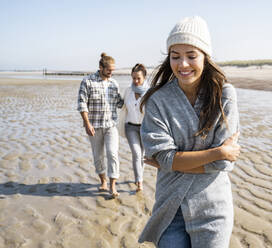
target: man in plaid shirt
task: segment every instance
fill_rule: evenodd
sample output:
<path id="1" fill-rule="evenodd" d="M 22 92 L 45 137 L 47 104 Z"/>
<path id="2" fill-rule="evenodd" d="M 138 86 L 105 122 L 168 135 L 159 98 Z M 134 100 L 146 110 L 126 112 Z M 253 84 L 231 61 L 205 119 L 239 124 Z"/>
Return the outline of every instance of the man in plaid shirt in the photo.
<path id="1" fill-rule="evenodd" d="M 115 62 L 113 58 L 102 52 L 99 64 L 99 70 L 95 73 L 90 75 L 82 80 L 79 91 L 78 98 L 78 110 L 81 114 L 86 132 L 89 136 L 91 144 L 96 172 L 99 176 L 101 183 L 100 190 L 104 191 L 108 190 L 106 176 L 106 171 L 110 181 L 110 192 L 114 198 L 119 195 L 115 185 L 119 175 L 119 161 L 118 157 L 119 139 L 117 127 L 117 107 L 121 108 L 123 104 L 123 100 L 121 98 L 117 82 L 111 78 L 113 72 L 115 68 Z M 104 162 L 104 145 L 106 149 L 107 161 L 107 167 Z"/>

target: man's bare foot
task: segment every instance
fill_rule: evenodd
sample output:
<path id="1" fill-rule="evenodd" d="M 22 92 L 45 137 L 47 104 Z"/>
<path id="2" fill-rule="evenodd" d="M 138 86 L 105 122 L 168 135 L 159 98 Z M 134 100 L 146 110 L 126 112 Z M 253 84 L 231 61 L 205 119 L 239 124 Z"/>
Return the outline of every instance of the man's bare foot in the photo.
<path id="1" fill-rule="evenodd" d="M 110 193 L 113 198 L 115 198 L 120 195 L 116 189 L 115 185 L 116 184 L 110 186 Z"/>
<path id="2" fill-rule="evenodd" d="M 114 178 L 110 178 L 110 193 L 113 198 L 115 198 L 119 196 L 120 194 L 117 192 L 116 187 L 116 179 Z"/>
<path id="3" fill-rule="evenodd" d="M 99 187 L 99 191 L 108 191 L 107 181 L 105 175 L 106 174 L 99 174 L 99 177 L 101 182 L 101 186 Z"/>
<path id="4" fill-rule="evenodd" d="M 108 191 L 107 183 L 103 184 L 99 187 L 99 191 Z"/>

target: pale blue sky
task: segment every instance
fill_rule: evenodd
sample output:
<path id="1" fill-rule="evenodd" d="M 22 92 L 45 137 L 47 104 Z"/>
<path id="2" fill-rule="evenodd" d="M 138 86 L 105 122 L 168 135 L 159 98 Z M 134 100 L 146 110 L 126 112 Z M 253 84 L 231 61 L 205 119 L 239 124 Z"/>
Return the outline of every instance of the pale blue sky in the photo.
<path id="1" fill-rule="evenodd" d="M 95 70 L 98 66 L 98 61 L 102 51 L 115 58 L 117 68 L 130 67 L 139 61 L 147 66 L 156 66 L 164 58 L 162 54 L 166 52 L 165 45 L 168 34 L 177 21 L 186 16 L 199 15 L 206 19 L 212 36 L 213 58 L 217 61 L 256 59 L 272 59 L 272 19 L 271 15 L 272 5 L 272 0 L 230 0 L 226 1 L 210 0 L 193 0 L 189 1 L 175 0 L 107 0 L 103 1 L 99 0 L 0 0 L 0 69 L 39 69 L 44 68 L 62 70 Z"/>

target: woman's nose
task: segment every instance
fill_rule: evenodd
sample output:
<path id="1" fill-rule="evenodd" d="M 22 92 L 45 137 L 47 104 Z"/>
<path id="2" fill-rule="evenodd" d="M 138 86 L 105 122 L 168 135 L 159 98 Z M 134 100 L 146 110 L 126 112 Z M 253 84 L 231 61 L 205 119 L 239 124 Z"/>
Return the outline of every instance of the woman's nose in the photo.
<path id="1" fill-rule="evenodd" d="M 189 66 L 189 64 L 187 60 L 183 58 L 181 58 L 179 62 L 179 66 L 181 67 L 185 67 Z"/>

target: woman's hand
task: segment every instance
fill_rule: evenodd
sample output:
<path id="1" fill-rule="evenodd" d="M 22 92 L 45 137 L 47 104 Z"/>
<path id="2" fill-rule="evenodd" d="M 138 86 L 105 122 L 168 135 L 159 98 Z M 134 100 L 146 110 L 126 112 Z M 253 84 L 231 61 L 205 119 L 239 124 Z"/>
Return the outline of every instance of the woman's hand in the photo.
<path id="1" fill-rule="evenodd" d="M 177 159 L 173 163 L 173 170 L 185 173 L 205 173 L 204 165 L 211 162 L 218 160 L 228 160 L 232 162 L 237 160 L 239 156 L 240 152 L 240 145 L 237 143 L 240 132 L 237 132 L 229 138 L 225 140 L 225 141 L 220 147 L 210 149 L 210 154 L 214 154 L 214 150 L 216 153 L 216 159 L 214 158 L 215 156 L 211 159 L 207 155 L 207 151 L 197 151 L 181 152 L 177 152 L 174 159 Z M 155 159 L 145 158 L 143 162 L 147 164 L 157 168 L 161 168 L 159 164 Z"/>
<path id="2" fill-rule="evenodd" d="M 220 148 L 220 149 L 222 153 L 223 159 L 225 159 L 234 162 L 232 161 L 236 161 L 238 158 L 240 153 L 240 149 L 241 149 L 239 144 L 237 143 L 238 139 L 240 133 L 238 132 L 234 134 L 229 138 L 225 140 L 225 141 Z"/>
<path id="3" fill-rule="evenodd" d="M 153 159 L 146 158 L 145 156 L 144 160 L 144 164 L 145 163 L 154 167 L 159 168 L 160 168 L 160 166 L 156 160 L 152 158 Z"/>

